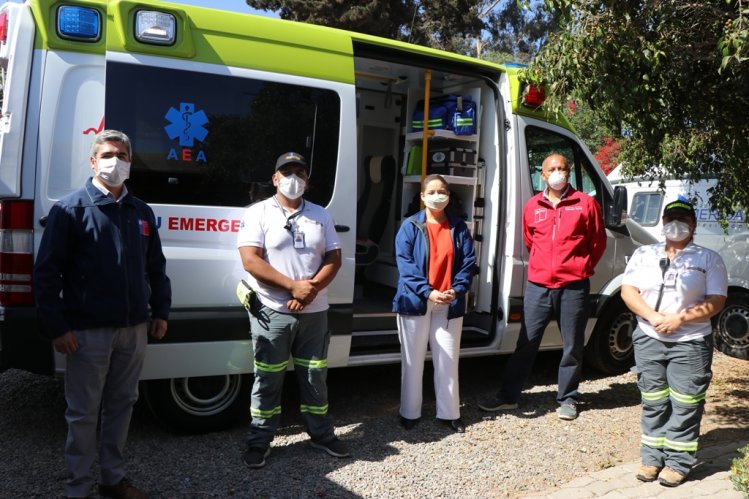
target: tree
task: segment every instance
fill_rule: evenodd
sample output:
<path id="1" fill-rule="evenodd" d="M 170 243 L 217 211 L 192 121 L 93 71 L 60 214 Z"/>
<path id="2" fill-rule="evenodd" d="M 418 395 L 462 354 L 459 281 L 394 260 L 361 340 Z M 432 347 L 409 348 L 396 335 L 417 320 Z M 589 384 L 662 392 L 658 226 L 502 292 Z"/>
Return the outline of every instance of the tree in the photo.
<path id="1" fill-rule="evenodd" d="M 488 39 L 483 42 L 485 47 L 490 51 L 504 53 L 512 53 L 514 62 L 529 63 L 537 53 L 550 33 L 556 30 L 558 26 L 558 16 L 555 11 L 549 11 L 543 7 L 543 1 L 533 0 L 524 5 L 516 0 L 504 0 L 500 2 L 491 2 L 490 6 L 496 3 L 487 15 L 486 30 L 489 35 Z M 486 57 L 482 53 L 482 58 Z"/>
<path id="2" fill-rule="evenodd" d="M 711 205 L 725 216 L 739 207 L 749 207 L 749 189 L 745 180 L 749 157 L 749 66 L 746 60 L 747 24 L 749 17 L 746 0 L 547 0 L 546 5 L 559 15 L 561 30 L 550 37 L 525 75 L 529 80 L 548 84 L 548 106 L 559 111 L 571 95 L 576 95 L 600 113 L 606 123 L 620 126 L 624 138 L 619 159 L 625 163 L 625 174 L 662 179 L 667 175 L 696 180 L 707 177 L 718 177 L 717 186 L 711 190 Z"/>
<path id="3" fill-rule="evenodd" d="M 468 45 L 465 40 L 479 37 L 485 23 L 478 17 L 480 1 L 472 0 L 346 0 L 246 0 L 247 4 L 255 9 L 276 11 L 282 19 L 334 27 L 415 43 L 446 50 L 464 52 Z"/>

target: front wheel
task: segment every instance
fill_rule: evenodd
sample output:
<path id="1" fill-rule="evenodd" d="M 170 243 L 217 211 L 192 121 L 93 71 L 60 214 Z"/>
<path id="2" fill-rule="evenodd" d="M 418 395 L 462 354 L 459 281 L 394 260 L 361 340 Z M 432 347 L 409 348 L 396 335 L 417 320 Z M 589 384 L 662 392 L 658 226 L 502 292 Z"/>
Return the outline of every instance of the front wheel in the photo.
<path id="1" fill-rule="evenodd" d="M 604 308 L 598 318 L 592 335 L 585 349 L 585 360 L 587 364 L 600 371 L 607 374 L 618 374 L 626 371 L 634 364 L 634 353 L 632 341 L 632 334 L 634 330 L 635 320 L 633 315 L 620 299 L 616 299 Z"/>
<path id="2" fill-rule="evenodd" d="M 728 295 L 724 309 L 713 319 L 713 332 L 715 348 L 725 354 L 740 359 L 749 360 L 749 292 L 735 292 Z"/>
<path id="3" fill-rule="evenodd" d="M 244 417 L 248 417 L 252 382 L 250 374 L 243 374 L 154 380 L 147 381 L 144 386 L 144 398 L 155 417 L 167 426 L 181 432 L 190 433 L 202 433 L 226 429 L 231 427 Z"/>

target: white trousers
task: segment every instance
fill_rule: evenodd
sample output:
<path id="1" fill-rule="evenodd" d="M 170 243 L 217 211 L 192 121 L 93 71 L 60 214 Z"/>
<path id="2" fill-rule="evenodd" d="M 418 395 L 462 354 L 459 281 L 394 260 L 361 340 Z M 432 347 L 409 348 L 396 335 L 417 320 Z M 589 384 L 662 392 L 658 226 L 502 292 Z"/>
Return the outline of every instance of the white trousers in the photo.
<path id="1" fill-rule="evenodd" d="M 427 313 L 423 316 L 398 315 L 397 319 L 402 360 L 401 399 L 400 415 L 409 419 L 421 418 L 423 393 L 423 374 L 428 344 L 431 350 L 434 369 L 434 387 L 436 398 L 437 418 L 449 420 L 460 418 L 459 399 L 458 364 L 463 318 L 447 319 L 448 305 L 442 305 L 427 301 Z"/>

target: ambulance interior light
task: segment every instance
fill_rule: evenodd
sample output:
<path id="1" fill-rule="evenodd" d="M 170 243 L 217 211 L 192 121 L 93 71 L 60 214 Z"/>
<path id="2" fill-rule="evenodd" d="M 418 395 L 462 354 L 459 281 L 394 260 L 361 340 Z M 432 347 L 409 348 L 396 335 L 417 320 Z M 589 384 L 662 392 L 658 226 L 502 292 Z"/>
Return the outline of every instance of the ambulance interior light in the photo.
<path id="1" fill-rule="evenodd" d="M 135 32 L 135 36 L 137 40 L 143 43 L 163 45 L 174 45 L 176 38 L 176 19 L 174 15 L 162 12 L 141 10 L 136 13 Z"/>
<path id="2" fill-rule="evenodd" d="M 95 42 L 99 40 L 101 35 L 101 17 L 98 10 L 91 8 L 77 6 L 63 5 L 58 8 L 57 15 L 57 29 L 58 35 L 62 38 L 80 41 L 91 42 Z"/>

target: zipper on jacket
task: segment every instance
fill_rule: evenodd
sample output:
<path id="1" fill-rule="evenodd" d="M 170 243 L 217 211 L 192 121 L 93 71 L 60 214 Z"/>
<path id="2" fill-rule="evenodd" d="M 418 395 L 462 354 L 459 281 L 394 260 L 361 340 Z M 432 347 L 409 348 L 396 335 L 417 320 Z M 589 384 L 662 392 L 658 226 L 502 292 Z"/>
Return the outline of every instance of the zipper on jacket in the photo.
<path id="1" fill-rule="evenodd" d="M 417 228 L 421 234 L 425 241 L 425 260 L 424 264 L 425 270 L 425 275 L 428 282 L 429 270 L 429 261 L 430 245 L 429 238 L 427 232 L 426 225 L 419 222 L 415 220 L 411 220 Z"/>
<path id="2" fill-rule="evenodd" d="M 129 276 L 128 257 L 125 242 L 126 237 L 125 232 L 129 232 L 130 225 L 127 218 L 123 228 L 123 202 L 117 203 L 119 216 L 119 232 L 121 252 L 123 261 L 123 265 L 125 286 L 126 314 L 125 320 L 127 325 L 130 326 L 131 318 L 130 287 Z M 125 217 L 127 217 L 127 213 L 124 213 Z"/>

